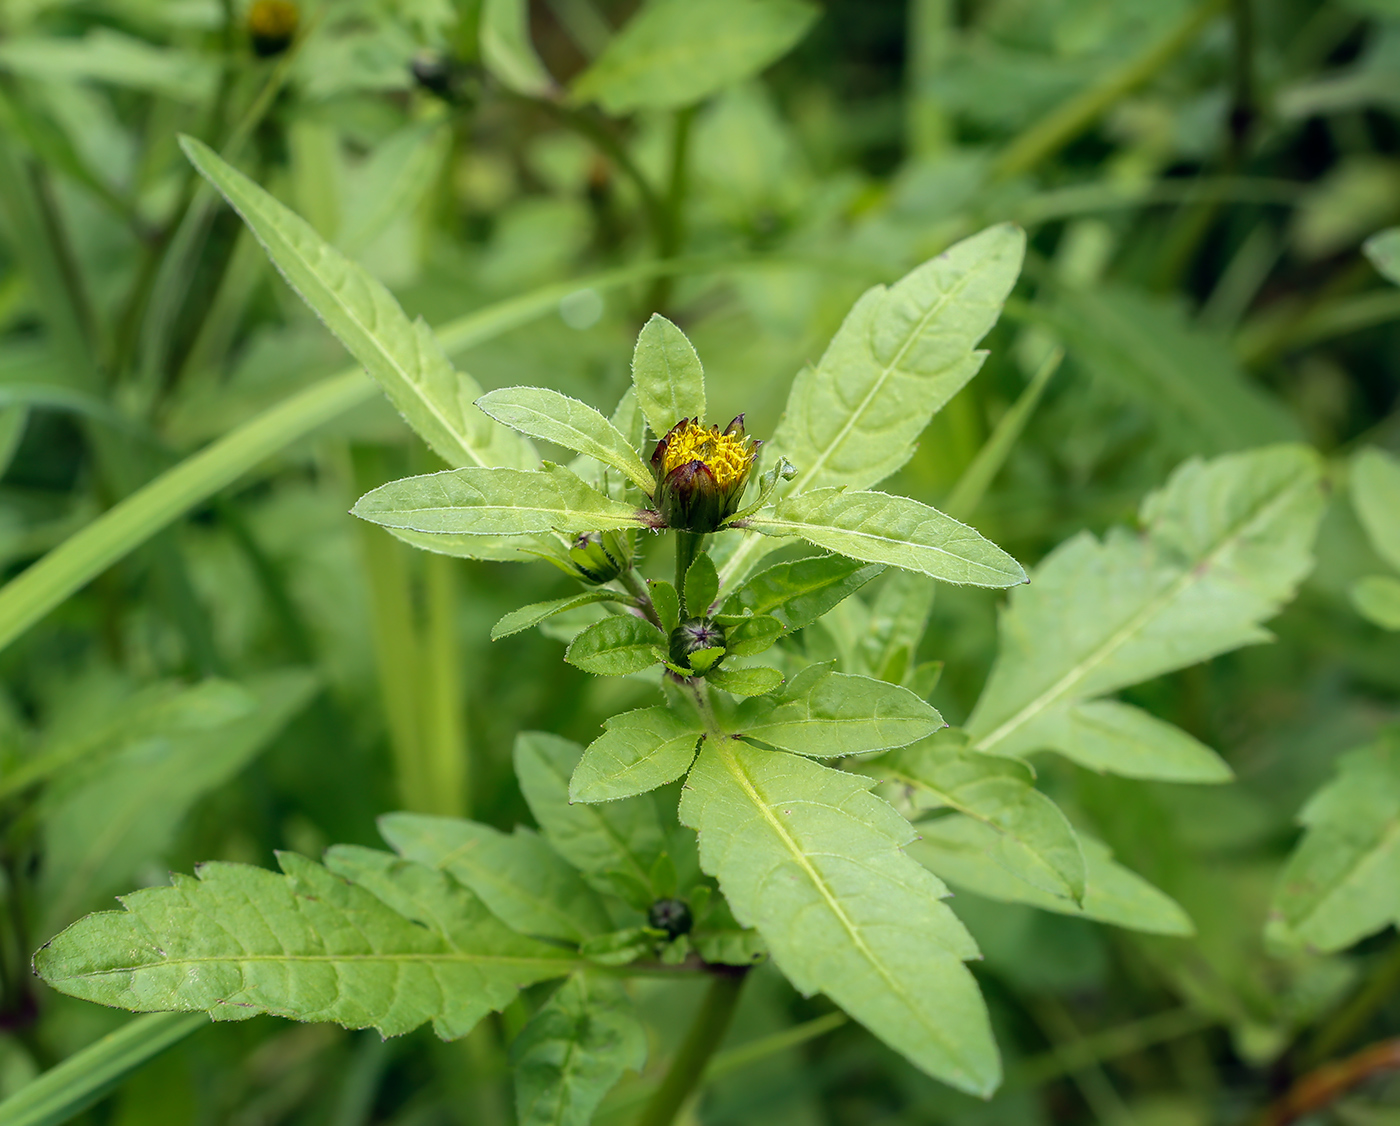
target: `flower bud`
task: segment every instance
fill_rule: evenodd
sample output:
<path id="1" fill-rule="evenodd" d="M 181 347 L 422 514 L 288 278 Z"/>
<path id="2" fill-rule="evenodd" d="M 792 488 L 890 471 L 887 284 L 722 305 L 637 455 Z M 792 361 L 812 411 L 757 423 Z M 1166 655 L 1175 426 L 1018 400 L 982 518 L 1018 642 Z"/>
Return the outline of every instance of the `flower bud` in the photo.
<path id="1" fill-rule="evenodd" d="M 648 924 L 657 930 L 664 931 L 671 940 L 690 932 L 693 924 L 692 914 L 688 904 L 683 899 L 673 898 L 663 898 L 654 902 L 648 912 Z"/>
<path id="2" fill-rule="evenodd" d="M 683 668 L 692 668 L 691 655 L 704 650 L 723 649 L 725 645 L 725 632 L 722 626 L 708 618 L 688 618 L 672 631 L 669 640 L 669 655 L 674 664 Z M 715 660 L 704 666 L 706 670 L 719 662 Z"/>
<path id="3" fill-rule="evenodd" d="M 717 531 L 724 520 L 737 511 L 760 445 L 745 438 L 742 413 L 721 433 L 718 426 L 703 427 L 697 419 L 683 419 L 658 442 L 650 461 L 658 483 L 655 502 L 668 527 L 701 534 Z"/>
<path id="4" fill-rule="evenodd" d="M 583 581 L 593 584 L 601 584 L 611 581 L 625 572 L 630 565 L 631 555 L 630 547 L 624 535 L 617 532 L 610 531 L 603 533 L 586 533 L 577 537 L 568 552 L 571 569 Z"/>
<path id="5" fill-rule="evenodd" d="M 289 0 L 255 0 L 248 11 L 247 25 L 254 53 L 265 58 L 281 54 L 290 45 L 299 24 L 299 12 L 297 6 Z"/>

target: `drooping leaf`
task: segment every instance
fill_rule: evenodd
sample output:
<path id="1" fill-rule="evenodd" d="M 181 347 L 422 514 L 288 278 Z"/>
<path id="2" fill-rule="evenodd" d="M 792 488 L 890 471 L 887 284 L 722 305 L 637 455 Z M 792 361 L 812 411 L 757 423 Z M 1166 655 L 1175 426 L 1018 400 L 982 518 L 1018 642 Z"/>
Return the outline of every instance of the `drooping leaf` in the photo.
<path id="1" fill-rule="evenodd" d="M 1145 536 L 1114 529 L 1102 543 L 1085 533 L 1061 545 L 1033 571 L 1031 585 L 1013 592 L 1001 620 L 999 654 L 987 684 L 967 724 L 974 748 L 1011 756 L 1047 747 L 1073 755 L 1074 706 L 1140 681 L 1269 637 L 1258 623 L 1275 614 L 1313 564 L 1310 551 L 1323 504 L 1318 457 L 1306 447 L 1285 445 L 1183 464 L 1162 490 L 1148 497 L 1140 510 Z M 1185 742 L 1117 736 L 1120 751 L 1092 750 L 1094 767 L 1113 770 L 1118 753 L 1135 776 L 1181 777 L 1183 766 L 1222 778 L 1219 764 L 1187 750 Z M 1095 737 L 1114 738 L 1111 725 L 1099 724 Z M 1155 745 L 1170 751 L 1158 764 L 1150 753 Z"/>
<path id="2" fill-rule="evenodd" d="M 454 368 L 424 321 L 410 321 L 388 290 L 370 274 L 324 241 L 307 223 L 197 140 L 183 136 L 180 143 L 190 161 L 225 197 L 242 218 L 287 281 L 383 389 L 403 417 L 443 459 L 453 466 L 532 468 L 539 460 L 529 442 L 488 417 L 472 404 L 483 392 L 473 379 Z"/>
<path id="3" fill-rule="evenodd" d="M 1400 228 L 1390 228 L 1373 235 L 1367 239 L 1363 246 L 1365 254 L 1379 272 L 1394 284 L 1400 285 Z"/>
<path id="4" fill-rule="evenodd" d="M 579 972 L 570 977 L 534 1015 L 511 1044 L 510 1057 L 514 1071 L 518 1126 L 588 1126 L 600 1101 L 627 1070 L 640 1071 L 647 1058 L 646 1032 L 621 984 L 595 973 Z"/>
<path id="5" fill-rule="evenodd" d="M 1369 446 L 1359 452 L 1352 461 L 1350 485 L 1353 504 L 1375 550 L 1391 566 L 1400 571 L 1400 458 Z"/>
<path id="6" fill-rule="evenodd" d="M 655 647 L 666 645 L 665 636 L 655 626 L 641 618 L 628 614 L 618 614 L 606 618 L 587 627 L 571 643 L 565 653 L 566 661 L 585 671 L 599 675 L 623 675 L 642 671 L 657 662 Z"/>
<path id="7" fill-rule="evenodd" d="M 1150 933 L 1186 936 L 1194 933 L 1193 923 L 1180 906 L 1159 890 L 1113 860 L 1108 847 L 1090 837 L 1079 834 L 1086 876 L 1082 906 L 1068 895 L 1058 896 L 1020 878 L 998 861 L 999 833 L 988 823 L 959 813 L 916 824 L 919 840 L 908 847 L 909 854 L 952 885 L 994 900 L 1025 903 L 1056 913 L 1079 916 L 1114 925 Z"/>
<path id="8" fill-rule="evenodd" d="M 480 898 L 497 917 L 518 933 L 577 942 L 612 929 L 603 905 L 597 895 L 547 843 L 532 832 L 519 828 L 509 835 L 477 822 L 421 814 L 393 813 L 379 818 L 380 833 L 402 856 L 433 868 L 442 869 Z"/>
<path id="9" fill-rule="evenodd" d="M 569 799 L 578 802 L 604 802 L 644 793 L 679 778 L 690 766 L 703 732 L 701 726 L 664 705 L 621 713 L 605 721 L 605 732 L 587 747 L 570 783 Z"/>
<path id="10" fill-rule="evenodd" d="M 933 604 L 935 586 L 922 575 L 904 570 L 895 570 L 889 574 L 879 588 L 872 608 L 867 633 L 861 640 L 860 651 L 872 676 L 895 683 L 903 683 L 907 672 L 911 669 L 915 652 L 923 636 Z"/>
<path id="11" fill-rule="evenodd" d="M 1389 575 L 1371 575 L 1362 578 L 1351 586 L 1350 595 L 1353 604 L 1361 615 L 1374 624 L 1389 630 L 1400 630 L 1400 579 Z"/>
<path id="12" fill-rule="evenodd" d="M 571 94 L 579 101 L 596 101 L 611 115 L 623 114 L 643 108 L 654 110 L 674 109 L 689 105 L 761 71 L 792 48 L 801 39 L 820 12 L 804 0 L 651 0 L 620 32 L 588 70 L 576 80 Z"/>
<path id="13" fill-rule="evenodd" d="M 581 606 L 602 602 L 623 600 L 617 592 L 604 589 L 593 589 L 563 598 L 521 607 L 504 615 L 492 628 L 491 639 L 497 640 L 533 627 L 552 616 Z"/>
<path id="14" fill-rule="evenodd" d="M 660 895 L 653 889 L 652 870 L 667 847 L 654 800 L 646 796 L 597 804 L 569 801 L 570 780 L 585 749 L 577 743 L 546 733 L 528 732 L 516 736 L 514 762 L 519 784 L 534 817 L 556 851 L 581 872 L 594 887 L 626 900 L 643 911 Z"/>
<path id="15" fill-rule="evenodd" d="M 176 875 L 172 886 L 147 889 L 123 897 L 124 910 L 89 915 L 49 942 L 35 956 L 35 969 L 48 984 L 69 995 L 136 1011 L 206 1011 L 216 1020 L 240 1020 L 265 1012 L 308 1021 L 331 1021 L 353 1028 L 374 1027 L 385 1036 L 403 1034 L 430 1020 L 442 1038 L 462 1037 L 488 1012 L 506 1006 L 523 985 L 568 973 L 577 961 L 573 953 L 514 934 L 496 921 L 475 896 L 440 873 L 381 853 L 358 849 L 338 852 L 335 860 L 352 878 L 345 878 L 292 853 L 278 854 L 284 876 L 246 865 L 217 862 L 201 866 L 196 877 Z M 407 915 L 355 880 L 359 877 L 389 893 Z"/>
<path id="16" fill-rule="evenodd" d="M 707 740 L 681 798 L 680 819 L 699 833 L 702 869 L 716 877 L 740 924 L 758 929 L 783 973 L 805 995 L 819 990 L 923 1070 L 962 1090 L 986 1095 L 998 1084 L 1000 1067 L 984 1004 L 964 960 L 978 956 L 974 942 L 941 900 L 947 893 L 941 882 L 906 856 L 901 848 L 913 838 L 913 829 L 886 804 L 867 792 L 872 782 L 801 758 L 724 740 Z"/>
<path id="17" fill-rule="evenodd" d="M 864 676 L 836 673 L 823 666 L 814 666 L 795 677 L 778 697 L 747 700 L 736 711 L 732 726 L 734 731 L 779 748 L 815 757 L 835 757 L 903 746 L 932 734 L 945 723 L 935 709 L 906 689 Z"/>
<path id="18" fill-rule="evenodd" d="M 747 520 L 748 527 L 767 536 L 798 536 L 818 546 L 860 560 L 891 565 L 949 582 L 1001 588 L 1025 582 L 1025 573 L 1016 561 L 974 530 L 931 507 L 903 496 L 833 487 L 814 490 L 780 500 L 770 512 L 760 512 Z"/>
<path id="19" fill-rule="evenodd" d="M 527 0 L 484 0 L 481 10 L 479 37 L 482 63 L 491 74 L 509 89 L 519 94 L 540 96 L 548 94 L 555 86 L 531 42 L 529 32 L 529 6 Z"/>
<path id="20" fill-rule="evenodd" d="M 556 531 L 569 534 L 639 527 L 636 507 L 606 497 L 562 466 L 548 464 L 538 471 L 503 468 L 466 468 L 401 479 L 387 483 L 362 496 L 351 511 L 355 516 L 386 527 L 426 533 L 491 537 L 536 534 Z"/>
<path id="21" fill-rule="evenodd" d="M 883 571 L 884 567 L 877 564 L 866 564 L 843 555 L 824 555 L 774 565 L 755 574 L 729 596 L 722 607 L 725 615 L 738 615 L 750 610 L 754 615 L 772 615 L 792 632 L 809 625 Z"/>
<path id="22" fill-rule="evenodd" d="M 651 472 L 625 437 L 600 413 L 584 403 L 548 388 L 532 387 L 509 387 L 489 392 L 477 400 L 477 406 L 492 418 L 524 434 L 552 442 L 591 457 L 622 472 L 640 489 L 649 495 L 656 485 Z"/>
<path id="23" fill-rule="evenodd" d="M 1341 950 L 1389 925 L 1400 925 L 1400 729 L 1388 728 L 1371 744 L 1342 756 L 1336 777 L 1312 796 L 1299 817 L 1307 831 L 1282 873 L 1274 902 L 1289 927 L 1307 945 L 1323 951 Z"/>
<path id="24" fill-rule="evenodd" d="M 632 376 L 637 402 L 654 436 L 659 439 L 684 418 L 697 418 L 703 424 L 706 420 L 706 401 L 703 371 L 699 358 L 690 342 L 679 328 L 659 314 L 653 314 L 639 334 L 632 361 Z"/>
<path id="25" fill-rule="evenodd" d="M 988 855 L 1015 876 L 1051 894 L 1083 903 L 1086 883 L 1085 862 L 1076 833 L 1054 802 L 1035 789 L 1031 769 L 1021 761 L 967 751 L 965 733 L 949 730 L 861 764 L 862 772 L 912 789 L 919 807 L 947 807 L 977 819 L 996 830 L 995 847 Z"/>

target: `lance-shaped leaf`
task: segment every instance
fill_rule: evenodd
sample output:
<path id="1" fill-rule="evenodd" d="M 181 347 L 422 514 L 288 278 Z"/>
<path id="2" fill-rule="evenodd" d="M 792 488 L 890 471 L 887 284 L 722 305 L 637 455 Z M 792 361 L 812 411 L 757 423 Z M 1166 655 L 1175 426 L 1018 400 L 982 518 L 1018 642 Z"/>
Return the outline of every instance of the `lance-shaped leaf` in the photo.
<path id="1" fill-rule="evenodd" d="M 393 813 L 379 818 L 380 834 L 404 857 L 446 872 L 477 895 L 497 917 L 518 933 L 577 942 L 613 929 L 600 898 L 546 842 L 532 832 L 519 828 L 510 836 L 476 822 L 421 814 Z"/>
<path id="2" fill-rule="evenodd" d="M 685 594 L 687 615 L 694 617 L 707 616 L 718 594 L 719 583 L 715 565 L 708 553 L 701 551 L 688 568 L 685 580 Z"/>
<path id="3" fill-rule="evenodd" d="M 783 974 L 804 994 L 821 991 L 922 1070 L 962 1090 L 985 1095 L 997 1085 L 1001 1070 L 982 998 L 963 961 L 977 956 L 976 945 L 941 899 L 948 893 L 940 881 L 904 854 L 901 847 L 913 839 L 913 829 L 890 807 L 867 791 L 874 781 L 822 766 L 806 759 L 725 740 L 707 740 L 683 792 L 679 818 L 699 833 L 702 868 L 716 877 L 740 925 L 758 928 Z"/>
<path id="4" fill-rule="evenodd" d="M 1060 914 L 1073 915 L 1148 933 L 1185 936 L 1195 933 L 1191 920 L 1175 901 L 1113 859 L 1110 850 L 1102 843 L 1081 834 L 1079 840 L 1085 863 L 1085 891 L 1081 905 L 1068 895 L 1056 895 L 1018 877 L 998 861 L 999 831 L 984 821 L 960 813 L 916 824 L 919 840 L 907 848 L 910 855 L 956 887 L 995 900 L 1024 903 Z"/>
<path id="5" fill-rule="evenodd" d="M 429 1021 L 444 1039 L 465 1035 L 482 1016 L 509 1003 L 522 985 L 568 973 L 578 962 L 574 954 L 515 934 L 497 922 L 473 894 L 439 873 L 380 854 L 377 862 L 365 864 L 359 850 L 343 866 L 387 893 L 393 905 L 364 887 L 294 854 L 279 854 L 285 876 L 242 864 L 213 863 L 200 866 L 198 878 L 176 875 L 172 886 L 138 891 L 123 898 L 124 911 L 92 914 L 65 930 L 35 955 L 35 969 L 50 986 L 70 995 L 134 1011 L 205 1011 L 218 1020 L 244 1019 L 265 1012 L 305 1021 L 331 1021 L 353 1028 L 374 1027 L 386 1036 L 405 1033 Z"/>
<path id="6" fill-rule="evenodd" d="M 379 525 L 425 533 L 482 536 L 528 535 L 555 531 L 568 534 L 639 527 L 636 507 L 606 497 L 562 466 L 547 464 L 539 472 L 500 468 L 470 468 L 446 471 L 392 481 L 362 496 L 352 510 L 354 515 Z"/>
<path id="7" fill-rule="evenodd" d="M 1032 584 L 1013 592 L 1000 624 L 1000 650 L 989 681 L 967 724 L 975 749 L 1013 755 L 1048 747 L 1074 755 L 1078 741 L 1065 737 L 1079 720 L 1065 715 L 1079 703 L 1270 636 L 1258 623 L 1275 614 L 1313 564 L 1310 551 L 1323 503 L 1318 456 L 1304 446 L 1285 445 L 1183 464 L 1161 491 L 1147 498 L 1140 510 L 1145 536 L 1114 529 L 1102 543 L 1085 533 L 1060 546 L 1034 570 Z M 1124 745 L 1120 756 L 1136 776 L 1182 777 L 1183 758 L 1175 752 L 1156 769 L 1141 740 Z M 1103 741 L 1114 737 L 1112 724 L 1099 725 L 1093 766 L 1111 770 L 1120 758 Z M 1209 781 L 1225 777 L 1216 761 L 1197 758 Z"/>
<path id="8" fill-rule="evenodd" d="M 1350 484 L 1353 504 L 1375 550 L 1391 566 L 1400 571 L 1400 459 L 1376 448 L 1365 448 L 1352 460 Z"/>
<path id="9" fill-rule="evenodd" d="M 598 889 L 622 898 L 643 911 L 659 896 L 653 886 L 652 871 L 667 847 L 654 799 L 644 796 L 602 804 L 570 803 L 570 779 L 585 749 L 577 743 L 541 732 L 525 732 L 516 737 L 513 758 L 520 786 L 533 815 L 553 847 Z"/>
<path id="10" fill-rule="evenodd" d="M 492 640 L 503 638 L 533 627 L 552 616 L 582 606 L 600 602 L 615 602 L 624 600 L 624 596 L 614 591 L 603 589 L 594 589 L 570 596 L 545 602 L 526 605 L 504 615 L 493 627 L 490 635 Z"/>
<path id="11" fill-rule="evenodd" d="M 651 623 L 629 614 L 620 614 L 608 617 L 587 627 L 571 643 L 565 653 L 566 661 L 585 671 L 599 675 L 624 675 L 641 671 L 658 662 L 656 647 L 665 645 L 665 636 Z"/>
<path id="12" fill-rule="evenodd" d="M 706 682 L 737 696 L 748 697 L 763 695 L 773 691 L 783 683 L 784 677 L 777 669 L 765 666 L 759 666 L 738 668 L 726 663 L 722 668 L 712 670 L 706 674 Z"/>
<path id="13" fill-rule="evenodd" d="M 544 537 L 532 537 L 438 534 L 393 527 L 385 529 L 397 539 L 418 549 L 458 558 L 502 562 L 521 562 L 548 552 L 551 545 Z"/>
<path id="14" fill-rule="evenodd" d="M 592 66 L 576 81 L 572 93 L 576 100 L 597 102 L 611 115 L 623 114 L 644 108 L 651 110 L 674 109 L 693 104 L 726 87 L 747 79 L 778 59 L 800 40 L 820 12 L 805 0 L 658 0 L 645 6 L 619 32 Z"/>
<path id="15" fill-rule="evenodd" d="M 914 572 L 895 570 L 880 585 L 871 611 L 867 632 L 860 642 L 859 653 L 871 675 L 895 683 L 903 683 L 912 666 L 915 652 L 924 634 L 933 604 L 935 587 L 927 578 Z"/>
<path id="16" fill-rule="evenodd" d="M 696 418 L 703 424 L 706 420 L 706 401 L 703 371 L 699 358 L 690 342 L 678 327 L 659 314 L 653 314 L 639 335 L 632 360 L 632 377 L 637 401 L 653 434 L 659 439 L 684 418 Z"/>
<path id="17" fill-rule="evenodd" d="M 741 615 L 747 612 L 774 617 L 792 632 L 814 622 L 885 569 L 880 565 L 863 563 L 843 555 L 824 555 L 773 565 L 754 575 L 726 599 L 722 609 L 724 615 Z"/>
<path id="18" fill-rule="evenodd" d="M 745 701 L 737 710 L 732 723 L 733 731 L 782 749 L 817 757 L 834 757 L 899 747 L 925 737 L 945 725 L 937 710 L 905 688 L 863 676 L 837 673 L 823 665 L 810 667 L 794 677 L 786 690 L 775 699 L 767 697 Z"/>
<path id="19" fill-rule="evenodd" d="M 769 536 L 798 536 L 820 547 L 866 562 L 888 564 L 949 582 L 992 587 L 1006 587 L 1025 582 L 1025 573 L 1015 560 L 971 528 L 929 506 L 906 497 L 834 487 L 811 491 L 779 501 L 771 511 L 748 518 L 748 527 Z"/>
<path id="20" fill-rule="evenodd" d="M 480 10 L 480 51 L 482 62 L 491 74 L 509 89 L 519 94 L 541 96 L 551 93 L 555 85 L 531 44 L 529 29 L 529 6 L 527 0 L 484 0 Z"/>
<path id="21" fill-rule="evenodd" d="M 570 783 L 569 799 L 578 802 L 603 802 L 643 793 L 673 781 L 683 775 L 692 762 L 703 731 L 701 726 L 665 706 L 657 706 L 621 713 L 605 721 L 605 733 L 587 747 Z"/>
<path id="22" fill-rule="evenodd" d="M 912 271 L 892 287 L 877 286 L 866 292 L 851 310 L 816 367 L 803 370 L 795 379 L 782 419 L 765 454 L 771 461 L 784 456 L 799 470 L 792 479 L 777 486 L 781 495 L 793 495 L 829 486 L 867 489 L 894 473 L 912 456 L 917 438 L 935 413 L 975 375 L 986 355 L 973 349 L 995 323 L 1020 270 L 1026 240 L 1023 230 L 1004 223 L 970 237 Z M 720 570 L 726 582 L 742 576 L 772 545 L 748 535 Z"/>
<path id="23" fill-rule="evenodd" d="M 967 751 L 965 733 L 949 730 L 860 765 L 863 773 L 908 787 L 916 805 L 925 808 L 948 807 L 980 820 L 996 830 L 995 846 L 988 855 L 1015 877 L 1051 894 L 1082 902 L 1086 890 L 1085 862 L 1076 833 L 1056 804 L 1034 787 L 1032 770 L 1021 761 Z"/>
<path id="24" fill-rule="evenodd" d="M 476 404 L 494 419 L 526 435 L 555 443 L 593 458 L 622 472 L 640 489 L 649 495 L 655 487 L 653 475 L 623 434 L 605 417 L 588 405 L 551 389 L 536 387 L 509 387 L 487 393 Z"/>
<path id="25" fill-rule="evenodd" d="M 531 1018 L 511 1045 L 510 1060 L 514 1071 L 518 1126 L 588 1126 L 600 1101 L 627 1070 L 640 1071 L 646 1061 L 646 1032 L 621 984 L 597 974 L 581 972 L 571 976 Z"/>
<path id="26" fill-rule="evenodd" d="M 1374 624 L 1389 630 L 1400 630 L 1400 579 L 1387 575 L 1370 575 L 1362 578 L 1352 585 L 1349 593 L 1353 604 L 1361 615 Z"/>
<path id="27" fill-rule="evenodd" d="M 286 280 L 383 389 L 403 417 L 445 461 L 454 466 L 531 468 L 539 461 L 530 443 L 486 416 L 473 404 L 483 391 L 470 377 L 455 370 L 424 321 L 410 321 L 389 291 L 370 274 L 324 241 L 307 223 L 197 140 L 182 136 L 180 144 L 193 164 L 225 197 L 242 218 Z"/>
<path id="28" fill-rule="evenodd" d="M 1283 871 L 1274 904 L 1294 933 L 1308 945 L 1324 951 L 1341 950 L 1391 924 L 1400 925 L 1400 728 L 1389 728 L 1373 744 L 1342 756 L 1336 777 L 1313 796 L 1300 815 L 1307 832 Z"/>
<path id="29" fill-rule="evenodd" d="M 1138 708 L 1113 699 L 1099 699 L 1057 709 L 1045 719 L 1042 729 L 1046 744 L 1089 769 L 1130 777 L 1192 783 L 1224 783 L 1234 778 L 1231 768 L 1216 752 L 1181 729 Z"/>

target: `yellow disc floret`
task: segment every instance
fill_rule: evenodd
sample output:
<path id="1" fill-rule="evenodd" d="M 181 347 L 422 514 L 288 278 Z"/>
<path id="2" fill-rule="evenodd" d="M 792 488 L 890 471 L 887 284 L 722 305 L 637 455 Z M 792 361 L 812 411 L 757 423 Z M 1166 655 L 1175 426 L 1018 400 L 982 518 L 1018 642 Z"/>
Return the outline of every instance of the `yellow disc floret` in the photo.
<path id="1" fill-rule="evenodd" d="M 716 531 L 737 509 L 757 456 L 758 444 L 746 438 L 741 414 L 722 431 L 716 426 L 705 427 L 696 419 L 682 419 L 658 442 L 650 461 L 657 480 L 656 505 L 667 527 L 703 534 Z"/>
<path id="2" fill-rule="evenodd" d="M 714 476 L 715 482 L 721 489 L 729 489 L 747 477 L 756 454 L 742 434 L 721 433 L 717 424 L 708 428 L 691 421 L 686 421 L 671 431 L 661 462 L 661 472 L 663 476 L 692 461 L 701 461 Z"/>

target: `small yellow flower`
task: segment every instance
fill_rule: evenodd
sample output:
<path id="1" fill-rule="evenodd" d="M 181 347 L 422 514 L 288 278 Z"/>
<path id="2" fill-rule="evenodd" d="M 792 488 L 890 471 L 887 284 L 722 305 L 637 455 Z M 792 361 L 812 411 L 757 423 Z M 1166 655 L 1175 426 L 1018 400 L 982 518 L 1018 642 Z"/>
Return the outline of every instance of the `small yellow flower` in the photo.
<path id="1" fill-rule="evenodd" d="M 297 6 L 289 0 L 256 0 L 248 10 L 247 25 L 255 53 L 262 57 L 274 56 L 285 50 L 294 36 L 299 23 L 299 12 Z"/>
<path id="2" fill-rule="evenodd" d="M 721 432 L 717 424 L 706 428 L 696 419 L 683 419 L 659 441 L 650 461 L 658 483 L 655 502 L 669 527 L 703 534 L 717 530 L 723 520 L 736 511 L 757 456 L 759 443 L 746 439 L 741 413 Z"/>

